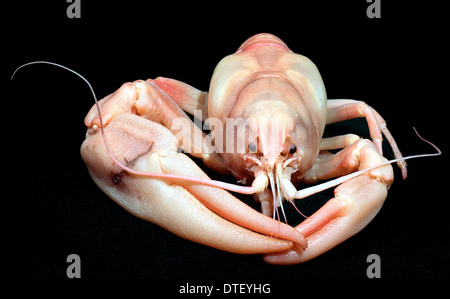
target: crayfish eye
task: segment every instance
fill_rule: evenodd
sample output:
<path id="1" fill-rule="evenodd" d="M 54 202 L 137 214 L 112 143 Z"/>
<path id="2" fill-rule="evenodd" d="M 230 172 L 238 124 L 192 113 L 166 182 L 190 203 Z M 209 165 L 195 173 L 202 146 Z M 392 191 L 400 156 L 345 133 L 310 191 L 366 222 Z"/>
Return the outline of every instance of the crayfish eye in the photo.
<path id="1" fill-rule="evenodd" d="M 256 152 L 257 148 L 255 142 L 250 142 L 248 148 L 249 148 L 249 152 L 254 153 Z"/>
<path id="2" fill-rule="evenodd" d="M 297 148 L 295 144 L 294 144 L 290 147 L 289 152 L 291 154 L 293 154 L 297 152 Z"/>

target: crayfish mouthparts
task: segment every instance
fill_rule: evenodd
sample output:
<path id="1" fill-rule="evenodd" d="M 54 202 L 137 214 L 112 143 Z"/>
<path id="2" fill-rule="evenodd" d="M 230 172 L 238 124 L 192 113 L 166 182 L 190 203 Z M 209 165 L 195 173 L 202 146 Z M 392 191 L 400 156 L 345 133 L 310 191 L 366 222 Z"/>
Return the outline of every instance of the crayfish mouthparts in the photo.
<path id="1" fill-rule="evenodd" d="M 282 203 L 284 199 L 292 203 L 292 201 L 297 191 L 291 181 L 291 175 L 297 170 L 281 161 L 275 162 L 275 167 L 269 167 L 265 170 L 258 166 L 253 166 L 255 177 L 252 186 L 256 190 L 256 200 L 261 202 L 262 212 L 266 215 L 275 218 L 275 213 L 277 208 L 280 207 L 284 216 L 285 212 Z M 270 193 L 269 190 L 269 184 L 270 186 Z"/>

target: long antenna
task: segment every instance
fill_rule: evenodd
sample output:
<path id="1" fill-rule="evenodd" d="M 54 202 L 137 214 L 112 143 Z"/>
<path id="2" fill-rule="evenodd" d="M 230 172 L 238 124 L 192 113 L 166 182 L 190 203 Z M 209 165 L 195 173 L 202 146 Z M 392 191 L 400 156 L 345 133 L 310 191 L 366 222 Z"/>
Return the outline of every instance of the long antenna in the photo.
<path id="1" fill-rule="evenodd" d="M 436 149 L 437 153 L 423 154 L 409 156 L 391 160 L 383 163 L 377 164 L 373 166 L 350 174 L 318 185 L 300 190 L 296 192 L 293 198 L 300 199 L 314 194 L 330 188 L 338 185 L 362 174 L 377 168 L 393 163 L 405 160 L 419 158 L 427 157 L 438 156 L 442 154 L 441 150 L 435 145 L 421 136 L 413 126 L 414 131 L 421 140 L 431 145 Z"/>
<path id="2" fill-rule="evenodd" d="M 99 104 L 96 95 L 92 86 L 87 79 L 77 72 L 67 67 L 56 63 L 45 61 L 34 61 L 22 65 L 17 68 L 11 76 L 12 81 L 18 70 L 24 67 L 35 64 L 46 64 L 55 66 L 66 70 L 80 77 L 89 87 L 94 98 L 100 122 L 100 129 L 108 155 L 119 167 L 128 172 L 136 175 L 156 178 L 160 178 L 176 180 L 180 180 L 192 182 L 213 187 L 215 187 L 243 194 L 252 194 L 256 192 L 255 188 L 248 186 L 241 186 L 237 185 L 214 180 L 200 178 L 196 177 L 162 173 L 156 173 L 137 171 L 130 168 L 120 162 L 112 155 L 109 144 L 104 131 L 104 127 Z"/>

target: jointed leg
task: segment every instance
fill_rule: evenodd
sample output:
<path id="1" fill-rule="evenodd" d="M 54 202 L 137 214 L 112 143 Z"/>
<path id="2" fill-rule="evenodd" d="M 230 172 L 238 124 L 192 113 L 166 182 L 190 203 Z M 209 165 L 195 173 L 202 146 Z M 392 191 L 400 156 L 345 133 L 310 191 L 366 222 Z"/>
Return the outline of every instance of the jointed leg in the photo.
<path id="1" fill-rule="evenodd" d="M 401 158 L 402 155 L 394 139 L 388 129 L 385 121 L 375 109 L 361 101 L 345 99 L 338 99 L 336 100 L 328 100 L 328 107 L 327 124 L 329 124 L 359 117 L 365 117 L 369 127 L 371 137 L 379 153 L 382 154 L 382 133 L 385 135 L 393 150 L 395 158 Z M 407 175 L 406 163 L 404 160 L 397 163 L 402 170 L 403 179 L 405 179 Z"/>
<path id="2" fill-rule="evenodd" d="M 357 169 L 359 164 L 359 156 L 361 145 L 368 146 L 369 140 L 360 140 L 362 141 L 350 144 L 342 150 L 335 154 L 327 153 L 319 155 L 315 163 L 305 176 L 303 177 L 302 182 L 309 183 L 307 184 L 315 183 L 320 180 L 325 180 L 345 175 L 350 173 Z M 373 144 L 369 143 L 373 146 Z"/>
<path id="3" fill-rule="evenodd" d="M 207 92 L 203 92 L 183 82 L 173 79 L 163 77 L 159 77 L 154 80 L 147 80 L 153 82 L 157 85 L 173 99 L 182 109 L 188 113 L 197 117 L 198 114 L 194 111 L 201 111 L 201 120 L 204 121 L 208 118 L 207 103 Z"/>
<path id="4" fill-rule="evenodd" d="M 345 148 L 361 139 L 360 137 L 354 134 L 347 134 L 345 135 L 336 136 L 332 137 L 324 138 L 320 141 L 319 149 L 322 151 L 329 150 L 341 149 Z"/>
<path id="5" fill-rule="evenodd" d="M 99 102 L 101 109 L 104 126 L 106 125 L 116 116 L 123 113 L 132 114 L 136 114 L 147 119 L 161 124 L 173 132 L 173 134 L 179 138 L 180 146 L 184 151 L 189 153 L 193 156 L 202 159 L 206 165 L 217 172 L 228 173 L 228 169 L 212 145 L 207 135 L 202 132 L 201 128 L 196 126 L 180 107 L 176 101 L 171 97 L 153 81 L 136 81 L 132 83 L 126 83 L 113 94 L 106 97 Z M 85 119 L 86 126 L 94 128 L 100 126 L 99 119 L 96 107 L 93 107 Z M 184 85 L 185 99 L 189 97 L 188 85 Z M 164 88 L 169 89 L 167 81 Z M 180 90 L 177 94 L 183 94 Z M 198 94 L 196 91 L 190 94 Z"/>

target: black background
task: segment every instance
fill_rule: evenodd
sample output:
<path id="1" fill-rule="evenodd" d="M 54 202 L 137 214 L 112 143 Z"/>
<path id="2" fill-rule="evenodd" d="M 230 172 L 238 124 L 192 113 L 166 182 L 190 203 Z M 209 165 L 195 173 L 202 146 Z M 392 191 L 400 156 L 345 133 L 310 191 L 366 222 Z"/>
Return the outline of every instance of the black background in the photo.
<path id="1" fill-rule="evenodd" d="M 4 50 L 2 80 L 7 90 L 2 99 L 2 179 L 0 217 L 2 223 L 0 273 L 3 278 L 66 278 L 67 256 L 73 252 L 81 256 L 82 278 L 127 278 L 168 279 L 183 283 L 194 280 L 220 279 L 227 282 L 263 282 L 287 279 L 286 287 L 301 287 L 291 280 L 341 278 L 366 279 L 367 255 L 374 253 L 381 257 L 381 278 L 449 278 L 449 202 L 445 187 L 448 183 L 448 81 L 448 32 L 444 30 L 444 7 L 426 2 L 410 3 L 381 0 L 381 20 L 366 17 L 367 1 L 271 1 L 203 3 L 204 4 L 145 1 L 82 1 L 80 19 L 66 18 L 66 1 L 20 1 L 8 5 L 4 11 L 9 24 L 3 26 Z M 83 118 L 94 102 L 85 82 L 68 72 L 48 65 L 30 66 L 19 71 L 12 82 L 9 78 L 17 67 L 30 61 L 45 60 L 62 64 L 79 72 L 89 80 L 100 99 L 117 89 L 125 82 L 161 76 L 175 78 L 207 91 L 214 67 L 221 58 L 234 52 L 246 38 L 261 32 L 270 32 L 282 38 L 292 50 L 309 57 L 320 69 L 329 98 L 350 98 L 366 101 L 382 115 L 405 155 L 434 151 L 415 136 L 412 126 L 443 150 L 443 156 L 409 161 L 409 178 L 402 182 L 400 171 L 395 167 L 395 182 L 381 211 L 362 232 L 325 254 L 307 263 L 293 266 L 276 266 L 265 264 L 261 257 L 230 254 L 187 241 L 127 213 L 100 191 L 91 179 L 78 151 L 85 134 Z M 364 120 L 359 120 L 332 127 L 335 131 L 367 134 Z M 303 208 L 307 211 L 312 200 L 305 200 Z"/>

